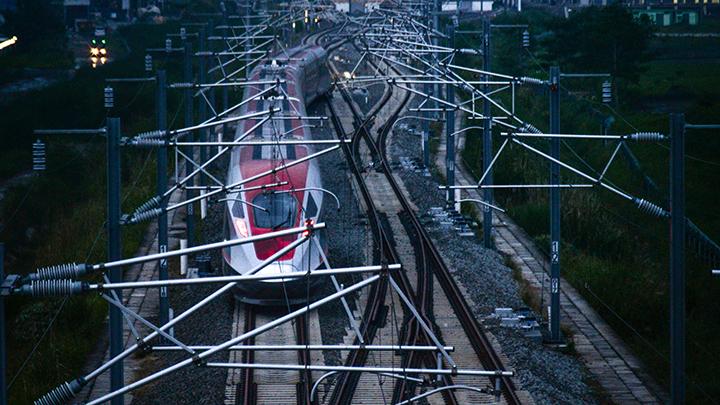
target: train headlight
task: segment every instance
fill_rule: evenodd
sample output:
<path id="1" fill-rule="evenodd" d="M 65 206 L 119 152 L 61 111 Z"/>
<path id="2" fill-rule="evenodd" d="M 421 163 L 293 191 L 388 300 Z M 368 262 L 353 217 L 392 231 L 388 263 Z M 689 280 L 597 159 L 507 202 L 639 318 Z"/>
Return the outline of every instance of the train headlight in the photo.
<path id="1" fill-rule="evenodd" d="M 233 218 L 233 224 L 238 235 L 239 236 L 244 238 L 248 237 L 249 234 L 246 222 L 244 218 Z"/>

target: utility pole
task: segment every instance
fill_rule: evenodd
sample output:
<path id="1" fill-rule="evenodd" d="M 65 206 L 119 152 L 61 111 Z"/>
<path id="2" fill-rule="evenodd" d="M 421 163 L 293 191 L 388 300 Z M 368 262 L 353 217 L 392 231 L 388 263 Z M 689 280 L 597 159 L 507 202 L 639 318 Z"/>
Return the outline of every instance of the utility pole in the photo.
<path id="1" fill-rule="evenodd" d="M 483 105 L 483 174 L 487 171 L 493 156 L 491 106 L 488 100 L 484 98 Z M 491 58 L 491 21 L 486 17 L 483 21 L 483 69 L 490 72 Z M 493 216 L 491 208 L 487 205 L 483 205 L 483 239 L 485 248 L 494 249 L 494 242 L 492 236 L 492 224 Z M 484 188 L 484 199 L 489 204 L 493 204 L 493 192 L 491 188 Z M 488 172 L 484 181 L 484 185 L 491 185 L 493 182 L 492 172 Z M 483 93 L 487 95 L 489 92 L 489 85 L 485 84 L 483 87 Z M 483 80 L 488 82 L 490 79 L 489 75 L 483 75 Z"/>
<path id="2" fill-rule="evenodd" d="M 551 247 L 550 280 L 550 343 L 557 343 L 561 341 L 560 330 L 560 187 L 560 166 L 552 161 L 550 173 L 550 229 Z M 550 132 L 555 134 L 560 133 L 560 102 L 559 98 L 560 86 L 560 68 L 553 65 L 550 69 L 550 81 L 549 85 L 550 95 Z M 550 140 L 550 156 L 555 159 L 560 159 L 560 139 L 555 137 Z"/>
<path id="3" fill-rule="evenodd" d="M 433 28 L 438 32 L 436 33 L 441 33 L 440 22 L 439 16 L 442 8 L 441 4 L 441 0 L 433 0 Z M 434 86 L 434 90 L 433 94 L 440 99 L 442 96 L 440 84 L 436 83 Z M 435 46 L 439 45 L 439 39 L 437 34 L 433 36 L 432 42 Z M 434 108 L 439 108 L 439 103 L 434 101 Z M 432 59 L 436 57 L 430 52 L 430 58 Z"/>
<path id="4" fill-rule="evenodd" d="M 194 212 L 194 204 L 188 204 L 186 207 L 186 230 L 187 246 L 190 247 L 194 246 L 195 223 Z M 186 83 L 193 83 L 192 62 L 191 58 L 192 52 L 192 46 L 189 41 L 185 41 L 184 46 L 184 57 L 183 76 Z M 184 122 L 187 127 L 194 125 L 193 110 L 192 91 L 189 87 L 184 90 Z M 185 160 L 185 166 L 186 176 L 190 176 L 193 171 L 193 166 L 191 161 L 195 159 L 194 154 L 194 148 L 191 146 L 186 146 L 184 153 L 188 156 Z M 194 178 L 190 177 L 186 183 L 187 188 L 186 195 L 188 200 L 193 199 L 195 192 L 191 189 L 194 184 Z M 187 134 L 188 141 L 194 141 L 195 135 L 194 131 Z"/>
<path id="5" fill-rule="evenodd" d="M 120 195 L 121 180 L 120 167 L 120 118 L 107 118 L 107 230 L 108 240 L 107 251 L 108 261 L 113 261 L 121 259 L 122 253 L 120 222 L 121 218 Z M 115 306 L 109 305 L 109 332 L 110 358 L 114 358 L 124 350 L 123 334 L 123 320 L 121 310 Z M 111 367 L 111 391 L 120 390 L 124 385 L 124 373 L 123 362 L 119 361 Z M 120 266 L 109 270 L 109 282 L 121 282 L 123 277 L 123 271 Z M 123 395 L 111 399 L 111 405 L 123 405 L 124 401 Z M 118 301 L 122 302 L 122 290 L 116 291 Z"/>
<path id="6" fill-rule="evenodd" d="M 448 189 L 447 195 L 448 199 L 448 204 L 452 207 L 455 201 L 455 190 L 451 188 L 455 183 L 455 112 L 453 107 L 449 106 L 446 109 L 446 173 Z M 446 83 L 446 94 L 448 103 L 454 104 L 454 85 L 450 83 Z M 451 23 L 447 28 L 448 44 L 448 48 L 454 48 L 454 27 Z"/>
<path id="7" fill-rule="evenodd" d="M 686 226 L 684 157 L 685 153 L 685 121 L 684 114 L 671 114 L 670 118 L 671 148 L 670 156 L 671 210 L 671 226 L 670 285 L 671 365 L 671 401 L 673 405 L 680 405 L 685 403 L 686 394 L 685 377 L 686 363 L 685 340 L 685 328 L 685 240 Z"/>
<path id="8" fill-rule="evenodd" d="M 0 405 L 8 405 L 6 374 L 7 366 L 6 342 L 5 313 L 5 298 L 0 296 Z M 5 281 L 4 266 L 4 244 L 0 242 L 0 282 Z"/>
<path id="9" fill-rule="evenodd" d="M 229 91 L 228 86 L 222 86 L 222 110 L 227 111 L 229 104 Z M 223 14 L 222 19 L 224 27 L 223 32 L 223 37 L 230 37 L 230 32 L 228 28 L 229 24 L 227 10 L 223 8 Z M 222 130 L 223 140 L 227 139 L 228 124 L 223 124 Z M 221 74 L 225 75 L 224 69 L 221 69 Z M 222 64 L 222 60 L 220 63 Z"/>
<path id="10" fill-rule="evenodd" d="M 163 146 L 158 146 L 157 151 L 157 175 L 156 180 L 157 194 L 161 199 L 160 203 L 161 213 L 158 217 L 158 249 L 160 253 L 168 251 L 168 228 L 166 208 L 168 203 L 167 198 L 163 197 L 167 190 L 168 154 L 167 147 Z M 156 100 L 157 122 L 158 130 L 163 131 L 167 130 L 167 80 L 165 70 L 158 70 L 156 74 Z M 159 316 L 160 324 L 163 325 L 169 322 L 169 311 L 168 290 L 166 286 L 162 286 L 159 290 Z M 159 280 L 169 280 L 167 259 L 160 259 L 158 264 L 159 272 Z"/>
<path id="11" fill-rule="evenodd" d="M 200 84 L 205 84 L 207 80 L 206 61 L 205 57 L 201 57 L 198 62 L 198 80 Z M 207 51 L 207 32 L 204 27 L 199 29 L 199 50 L 201 53 Z M 199 120 L 203 123 L 207 118 L 207 103 L 203 102 L 199 102 Z M 208 136 L 208 129 L 201 129 L 199 135 L 200 142 L 207 142 Z M 207 148 L 204 146 L 200 146 L 200 161 L 205 162 L 207 158 Z M 204 185 L 205 183 L 201 176 L 199 185 Z"/>
<path id="12" fill-rule="evenodd" d="M 426 111 L 423 113 L 423 117 L 426 118 L 422 123 L 422 141 L 423 161 L 424 169 L 429 171 L 430 163 L 429 138 L 430 134 L 430 123 L 431 115 L 430 111 Z M 433 85 L 429 83 L 424 83 L 424 90 L 426 94 L 432 94 L 432 89 Z M 426 56 L 428 63 L 432 63 L 431 57 L 428 52 Z M 428 105 L 425 109 L 429 108 L 429 102 Z"/>

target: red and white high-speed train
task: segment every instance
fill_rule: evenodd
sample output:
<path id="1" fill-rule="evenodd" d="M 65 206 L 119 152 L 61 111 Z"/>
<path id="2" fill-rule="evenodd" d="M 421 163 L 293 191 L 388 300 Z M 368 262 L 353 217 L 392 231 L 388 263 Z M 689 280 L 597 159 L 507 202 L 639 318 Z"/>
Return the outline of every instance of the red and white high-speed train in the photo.
<path id="1" fill-rule="evenodd" d="M 326 64 L 327 53 L 322 47 L 306 46 L 291 49 L 261 63 L 252 70 L 249 81 L 280 82 L 279 89 L 261 97 L 256 96 L 273 85 L 269 84 L 245 87 L 244 100 L 253 99 L 240 108 L 241 115 L 272 108 L 281 109 L 274 117 L 287 116 L 293 119 L 271 119 L 248 135 L 243 141 L 271 141 L 312 140 L 311 125 L 300 117 L 307 116 L 305 107 L 330 89 L 331 83 Z M 324 204 L 320 172 L 316 161 L 312 159 L 245 184 L 243 188 L 286 183 L 279 186 L 227 194 L 225 230 L 228 238 L 241 238 L 300 226 L 309 221 L 320 223 Z M 293 145 L 256 145 L 235 147 L 232 151 L 226 181 L 231 184 L 313 154 L 310 145 L 297 144 Z M 308 292 L 307 280 L 282 279 L 262 282 L 239 283 L 235 293 L 236 298 L 249 303 L 276 304 L 294 303 L 304 300 Z M 225 272 L 244 274 L 256 267 L 279 250 L 301 237 L 299 234 L 226 248 L 223 252 Z M 289 274 L 316 268 L 322 263 L 317 243 L 306 242 L 282 256 L 272 264 L 264 268 L 258 274 Z M 236 138 L 249 131 L 259 122 L 255 118 L 238 124 Z M 327 248 L 321 231 L 317 231 L 322 250 Z"/>

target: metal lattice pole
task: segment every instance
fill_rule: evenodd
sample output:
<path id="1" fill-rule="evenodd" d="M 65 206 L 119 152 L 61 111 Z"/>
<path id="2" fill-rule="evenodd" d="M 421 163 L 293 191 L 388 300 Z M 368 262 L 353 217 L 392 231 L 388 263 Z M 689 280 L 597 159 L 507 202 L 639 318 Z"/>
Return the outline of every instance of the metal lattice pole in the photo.
<path id="1" fill-rule="evenodd" d="M 486 100 L 483 101 L 483 172 L 487 172 L 485 179 L 484 185 L 493 185 L 493 180 L 492 171 L 488 171 L 493 154 L 491 104 Z M 484 37 L 483 40 L 483 69 L 490 72 L 491 58 L 491 24 L 489 19 L 484 19 L 483 24 Z M 483 236 L 484 246 L 490 250 L 495 246 L 492 237 L 492 211 L 489 206 L 483 205 Z M 484 190 L 484 200 L 489 204 L 493 204 L 493 191 L 491 187 Z M 482 89 L 486 95 L 489 91 L 489 85 L 485 84 Z M 489 82 L 490 76 L 485 74 L 482 79 Z"/>
<path id="2" fill-rule="evenodd" d="M 108 241 L 107 255 L 109 261 L 119 260 L 122 255 L 120 220 L 121 213 L 120 200 L 120 183 L 121 179 L 120 172 L 120 118 L 108 118 L 107 145 L 107 227 Z M 123 350 L 123 319 L 121 311 L 117 307 L 109 306 L 110 357 L 118 356 Z M 111 367 L 111 390 L 121 389 L 124 385 L 124 373 L 123 362 L 119 362 Z M 109 278 L 111 282 L 118 282 L 122 281 L 123 268 L 119 267 L 109 270 Z M 111 405 L 123 405 L 124 401 L 122 395 L 112 399 Z M 117 291 L 118 300 L 122 301 L 122 291 Z"/>
<path id="3" fill-rule="evenodd" d="M 684 138 L 685 126 L 684 114 L 670 114 L 671 138 L 670 174 L 671 184 L 671 243 L 670 286 L 671 370 L 671 402 L 675 405 L 684 404 L 686 395 L 685 378 L 686 361 L 685 340 L 686 321 L 685 316 L 685 227 L 686 223 L 685 208 L 685 177 L 684 166 L 685 142 Z"/>
<path id="4" fill-rule="evenodd" d="M 163 131 L 167 129 L 167 80 L 165 70 L 158 70 L 156 81 L 156 102 L 157 122 L 158 130 Z M 167 187 L 167 164 L 168 155 L 167 148 L 160 145 L 157 149 L 157 175 L 156 179 L 157 195 L 162 196 L 166 193 Z M 158 219 L 158 249 L 160 253 L 168 251 L 168 233 L 167 214 L 164 210 L 167 205 L 167 198 L 161 198 L 160 206 L 163 210 Z M 159 319 L 161 324 L 166 324 L 169 320 L 169 313 L 168 292 L 167 287 L 160 287 L 159 294 Z M 158 263 L 160 281 L 169 279 L 168 270 L 168 264 L 167 259 L 161 259 Z"/>
<path id="5" fill-rule="evenodd" d="M 194 169 L 191 160 L 195 159 L 193 146 L 186 146 L 184 152 L 188 158 L 185 161 L 185 168 L 186 176 L 190 177 L 186 183 L 188 187 L 186 193 L 187 199 L 191 199 L 195 196 L 195 192 L 192 188 L 194 185 L 194 177 L 191 177 Z M 184 44 L 183 79 L 187 84 L 193 82 L 192 65 L 191 54 L 192 56 L 192 45 L 187 39 Z M 194 245 L 195 227 L 194 204 L 188 204 L 186 214 L 186 232 L 187 244 L 189 248 Z M 184 121 L 186 126 L 190 126 L 194 125 L 192 92 L 190 88 L 184 89 Z M 194 141 L 195 130 L 187 134 L 191 141 Z"/>
<path id="6" fill-rule="evenodd" d="M 453 106 L 448 106 L 446 112 L 446 170 L 447 184 L 450 188 L 455 185 L 455 112 Z M 446 86 L 446 93 L 447 103 L 455 104 L 455 85 L 448 83 Z M 447 28 L 448 42 L 448 47 L 454 48 L 454 27 L 451 23 Z M 451 208 L 455 201 L 455 190 L 448 188 L 447 198 Z"/>
<path id="7" fill-rule="evenodd" d="M 551 247 L 550 280 L 550 341 L 559 342 L 561 338 L 560 333 L 560 212 L 560 187 L 551 187 L 550 192 L 550 229 Z M 560 68 L 553 65 L 550 69 L 550 133 L 560 133 L 560 118 L 559 113 L 560 102 L 559 97 L 560 87 Z M 556 186 L 560 184 L 560 166 L 555 162 L 551 162 L 550 184 Z M 560 160 L 560 138 L 551 138 L 550 143 L 550 156 L 555 159 Z"/>
<path id="8" fill-rule="evenodd" d="M 7 367 L 6 340 L 5 336 L 6 331 L 5 324 L 5 298 L 0 296 L 0 405 L 8 405 L 6 373 Z M 0 281 L 5 280 L 4 267 L 4 244 L 0 242 Z"/>

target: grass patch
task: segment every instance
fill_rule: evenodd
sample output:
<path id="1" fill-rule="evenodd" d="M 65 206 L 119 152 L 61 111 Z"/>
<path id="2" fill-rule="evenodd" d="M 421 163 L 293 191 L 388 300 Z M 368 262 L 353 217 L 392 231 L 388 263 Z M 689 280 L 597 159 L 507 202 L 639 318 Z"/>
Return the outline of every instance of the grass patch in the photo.
<path id="1" fill-rule="evenodd" d="M 38 267 L 75 261 L 94 263 L 104 260 L 106 244 L 104 226 L 106 205 L 105 194 L 105 138 L 96 136 L 81 138 L 48 138 L 48 170 L 6 190 L 0 208 L 2 223 L 0 238 L 7 246 L 6 272 L 25 274 Z M 99 296 L 87 295 L 66 300 L 15 298 L 8 300 L 8 320 L 11 324 L 8 335 L 8 379 L 16 377 L 10 390 L 10 403 L 30 403 L 63 381 L 79 376 L 89 353 L 104 334 L 107 305 Z M 104 79 L 110 77 L 143 76 L 144 48 L 163 45 L 164 33 L 178 29 L 176 25 L 154 26 L 136 26 L 122 27 L 110 41 L 127 41 L 131 51 L 105 67 L 95 70 L 81 68 L 72 80 L 55 84 L 43 89 L 18 95 L 11 104 L 3 107 L 5 113 L 0 119 L 0 138 L 7 147 L 0 165 L 0 177 L 7 178 L 28 170 L 31 163 L 30 144 L 36 138 L 30 134 L 34 128 L 95 128 L 104 125 L 106 112 L 102 106 Z M 154 150 L 122 150 L 123 212 L 129 211 L 153 194 L 155 173 Z M 131 134 L 155 127 L 153 88 L 148 86 L 116 88 L 114 115 L 121 117 L 123 134 Z M 142 240 L 146 225 L 123 228 L 123 255 L 127 257 L 135 253 Z M 178 95 L 171 93 L 171 109 L 178 104 Z M 33 354 L 32 349 L 47 329 L 47 333 Z M 171 80 L 177 79 L 179 72 L 170 69 Z M 21 371 L 21 366 L 29 356 L 29 360 Z M 56 316 L 52 326 L 48 328 L 49 322 Z"/>
<path id="2" fill-rule="evenodd" d="M 669 372 L 668 224 L 640 212 L 625 199 L 604 191 L 571 190 L 562 192 L 562 228 L 561 260 L 563 276 L 583 295 L 644 362 L 649 373 L 667 388 Z M 668 111 L 686 112 L 687 122 L 714 123 L 720 110 L 720 78 L 716 76 L 720 39 L 678 39 L 654 38 L 650 42 L 647 57 L 640 66 L 641 73 L 635 80 L 631 77 L 616 81 L 618 96 L 611 109 L 599 103 L 600 82 L 564 80 L 561 95 L 561 128 L 563 133 L 600 133 L 602 120 L 611 115 L 616 119 L 609 133 L 624 134 L 639 131 L 656 131 L 667 133 L 669 126 Z M 720 309 L 717 299 L 720 287 L 711 277 L 708 265 L 701 262 L 688 249 L 687 271 L 688 383 L 688 402 L 701 403 L 720 396 L 720 384 L 712 376 L 720 372 L 720 362 L 710 348 L 717 346 L 720 327 L 716 319 Z M 686 180 L 688 216 L 714 240 L 720 240 L 720 218 L 710 207 L 720 204 L 720 197 L 710 185 L 720 179 L 719 137 L 707 131 L 692 131 L 687 134 Z M 668 151 L 664 144 L 628 144 L 642 165 L 642 171 L 656 180 L 657 190 L 647 184 L 638 173 L 630 169 L 630 160 L 622 151 L 605 176 L 616 185 L 630 194 L 651 200 L 663 206 L 668 205 Z M 547 66 L 557 62 L 550 49 L 544 48 L 540 40 L 534 41 L 531 50 L 536 59 L 529 58 L 519 46 L 517 34 L 495 31 L 493 70 L 519 76 L 547 77 Z M 535 240 L 540 250 L 548 251 L 548 190 L 496 190 L 496 198 Z M 509 146 L 497 163 L 495 183 L 547 183 L 550 164 L 518 147 Z M 615 144 L 575 141 L 562 144 L 561 157 L 567 163 L 592 173 L 585 163 L 601 171 Z M 547 96 L 542 89 L 518 88 L 516 103 L 519 117 L 547 131 Z M 557 27 L 550 16 L 533 11 L 519 16 L 499 16 L 496 23 L 530 23 L 532 35 L 551 35 Z M 481 140 L 480 136 L 468 136 L 463 157 L 477 174 L 480 168 Z M 584 182 L 563 170 L 563 182 Z M 549 144 L 539 141 L 532 145 L 546 151 Z M 469 57 L 459 63 L 481 66 Z M 509 105 L 509 97 L 500 96 L 499 102 Z"/>

